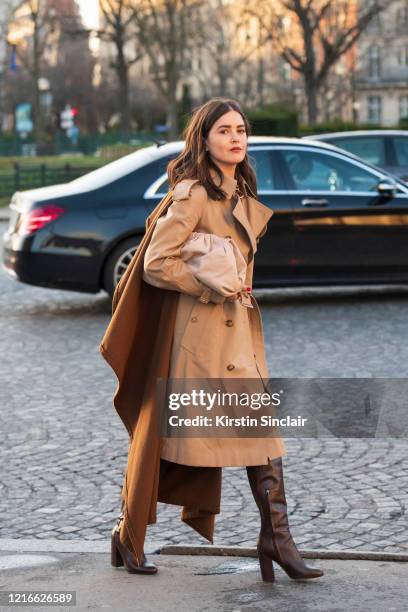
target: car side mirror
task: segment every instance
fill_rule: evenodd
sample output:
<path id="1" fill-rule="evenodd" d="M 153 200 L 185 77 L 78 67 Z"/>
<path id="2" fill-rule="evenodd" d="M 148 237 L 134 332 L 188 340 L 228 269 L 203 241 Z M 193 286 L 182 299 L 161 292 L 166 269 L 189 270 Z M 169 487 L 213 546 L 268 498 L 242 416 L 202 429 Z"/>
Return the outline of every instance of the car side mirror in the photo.
<path id="1" fill-rule="evenodd" d="M 397 184 L 392 179 L 384 178 L 379 181 L 377 185 L 378 194 L 385 198 L 394 198 L 396 194 L 397 188 Z"/>

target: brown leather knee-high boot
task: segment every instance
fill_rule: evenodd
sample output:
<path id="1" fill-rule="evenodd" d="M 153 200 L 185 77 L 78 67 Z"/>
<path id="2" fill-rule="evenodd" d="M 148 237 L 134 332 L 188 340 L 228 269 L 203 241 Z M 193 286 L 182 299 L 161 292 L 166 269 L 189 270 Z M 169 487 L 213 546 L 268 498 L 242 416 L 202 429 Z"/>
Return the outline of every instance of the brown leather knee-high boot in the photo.
<path id="1" fill-rule="evenodd" d="M 257 547 L 262 578 L 266 582 L 274 582 L 274 576 L 273 561 L 279 564 L 289 577 L 296 579 L 306 579 L 319 577 L 323 575 L 323 571 L 317 568 L 308 566 L 301 557 L 292 538 L 289 528 L 283 476 L 282 459 L 278 458 L 271 460 L 269 464 L 256 466 L 246 466 L 248 478 L 254 498 L 259 509 L 261 518 L 261 527 Z"/>

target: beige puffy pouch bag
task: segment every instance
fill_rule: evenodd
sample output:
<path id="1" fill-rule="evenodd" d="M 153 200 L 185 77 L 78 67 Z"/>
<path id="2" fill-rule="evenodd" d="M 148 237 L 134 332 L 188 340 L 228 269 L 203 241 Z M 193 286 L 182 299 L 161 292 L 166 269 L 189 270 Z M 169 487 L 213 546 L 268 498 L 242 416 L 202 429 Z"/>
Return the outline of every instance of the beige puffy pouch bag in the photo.
<path id="1" fill-rule="evenodd" d="M 244 288 L 247 265 L 245 259 L 235 242 L 232 238 L 221 237 L 215 234 L 199 232 L 192 232 L 190 237 L 181 248 L 181 257 L 191 270 L 198 280 L 222 295 L 229 297 L 234 295 Z"/>

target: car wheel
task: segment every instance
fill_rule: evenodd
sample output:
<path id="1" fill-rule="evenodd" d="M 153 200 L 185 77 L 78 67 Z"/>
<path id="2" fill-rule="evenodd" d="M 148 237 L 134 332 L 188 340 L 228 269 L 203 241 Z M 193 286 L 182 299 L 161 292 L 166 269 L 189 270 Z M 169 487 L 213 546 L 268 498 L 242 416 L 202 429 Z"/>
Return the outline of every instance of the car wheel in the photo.
<path id="1" fill-rule="evenodd" d="M 116 286 L 132 259 L 136 252 L 137 248 L 141 241 L 142 237 L 140 236 L 136 236 L 132 238 L 126 239 L 115 248 L 108 258 L 105 267 L 103 277 L 103 284 L 104 288 L 110 295 L 112 298 Z"/>

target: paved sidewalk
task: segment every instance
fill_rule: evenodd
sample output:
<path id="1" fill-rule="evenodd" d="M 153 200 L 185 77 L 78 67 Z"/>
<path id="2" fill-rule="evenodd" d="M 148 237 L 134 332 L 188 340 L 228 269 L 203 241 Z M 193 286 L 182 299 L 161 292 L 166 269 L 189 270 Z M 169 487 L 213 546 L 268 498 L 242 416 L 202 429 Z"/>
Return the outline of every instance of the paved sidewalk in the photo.
<path id="1" fill-rule="evenodd" d="M 319 579 L 301 582 L 289 579 L 279 567 L 275 568 L 276 582 L 272 584 L 262 583 L 257 559 L 248 557 L 149 554 L 149 559 L 155 562 L 160 570 L 153 576 L 130 575 L 124 568 L 112 568 L 107 552 L 55 552 L 49 551 L 25 552 L 16 546 L 16 551 L 0 551 L 0 577 L 3 591 L 76 591 L 76 610 L 113 610 L 147 612 L 171 611 L 184 612 L 261 612 L 272 609 L 276 612 L 311 612 L 388 610 L 398 612 L 405 612 L 408 593 L 405 562 L 324 559 L 312 562 L 324 569 L 325 575 Z M 52 610 L 56 607 L 23 607 L 28 610 Z M 5 606 L 3 610 L 16 609 Z"/>

